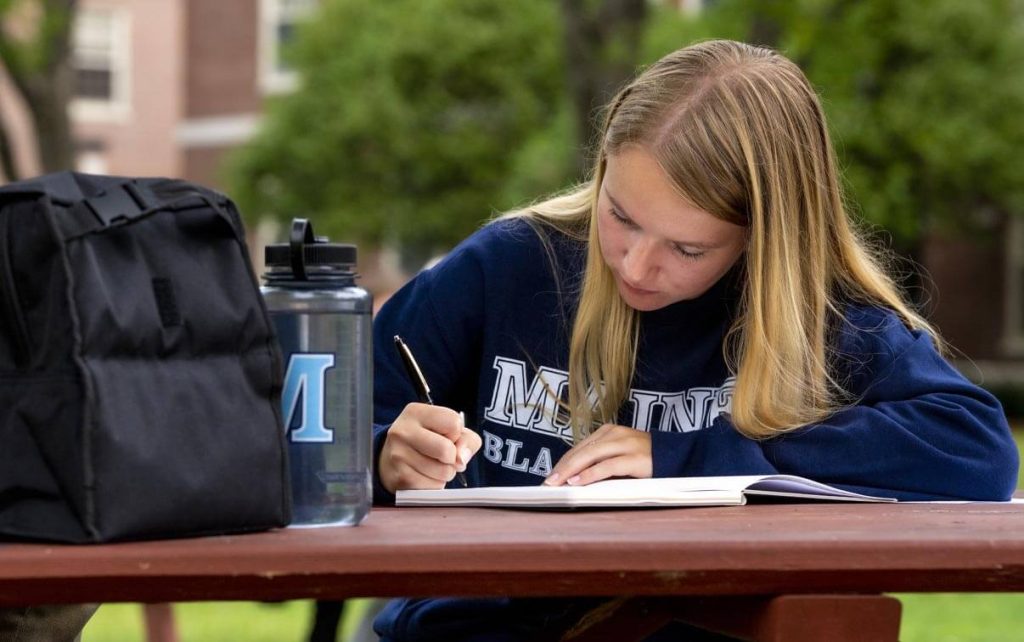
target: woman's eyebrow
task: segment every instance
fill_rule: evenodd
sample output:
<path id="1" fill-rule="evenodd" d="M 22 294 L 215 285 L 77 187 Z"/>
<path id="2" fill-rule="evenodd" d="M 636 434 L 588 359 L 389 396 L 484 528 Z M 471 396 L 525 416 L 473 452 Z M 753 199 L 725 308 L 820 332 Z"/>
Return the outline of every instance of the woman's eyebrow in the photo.
<path id="1" fill-rule="evenodd" d="M 673 240 L 672 243 L 683 246 L 704 250 L 717 248 L 720 245 L 693 241 Z M 631 221 L 634 220 L 615 198 L 609 192 L 605 187 L 605 193 L 611 203 L 618 213 Z"/>

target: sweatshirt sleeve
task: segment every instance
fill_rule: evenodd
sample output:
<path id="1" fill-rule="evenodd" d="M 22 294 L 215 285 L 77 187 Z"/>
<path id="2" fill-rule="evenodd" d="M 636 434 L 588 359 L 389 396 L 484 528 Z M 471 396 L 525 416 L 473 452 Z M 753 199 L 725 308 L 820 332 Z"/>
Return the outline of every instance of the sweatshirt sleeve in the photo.
<path id="1" fill-rule="evenodd" d="M 1009 499 L 1017 485 L 1018 453 L 1001 406 L 991 394 L 968 381 L 938 354 L 928 334 L 907 330 L 895 314 L 875 308 L 851 307 L 839 344 L 841 361 L 849 365 L 849 391 L 857 399 L 825 420 L 767 440 L 757 441 L 743 437 L 723 414 L 707 429 L 693 433 L 651 433 L 655 476 L 699 476 L 782 473 L 799 475 L 857 492 L 893 496 L 903 500 L 952 499 L 999 501 Z"/>
<path id="2" fill-rule="evenodd" d="M 374 504 L 394 504 L 394 496 L 382 487 L 379 474 L 379 459 L 389 427 L 408 403 L 417 401 L 417 395 L 394 346 L 393 336 L 401 336 L 415 356 L 430 387 L 434 403 L 460 410 L 467 410 L 475 392 L 475 365 L 478 359 L 482 323 L 483 277 L 471 247 L 459 247 L 434 268 L 422 271 L 383 305 L 373 322 L 374 380 L 373 456 L 374 466 Z"/>

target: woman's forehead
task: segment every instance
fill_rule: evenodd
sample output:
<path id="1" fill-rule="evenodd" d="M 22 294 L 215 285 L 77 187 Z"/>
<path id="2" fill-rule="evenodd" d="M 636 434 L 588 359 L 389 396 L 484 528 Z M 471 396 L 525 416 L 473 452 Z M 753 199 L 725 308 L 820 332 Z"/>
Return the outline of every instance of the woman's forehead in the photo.
<path id="1" fill-rule="evenodd" d="M 642 227 L 650 230 L 665 238 L 697 245 L 702 244 L 716 244 L 733 235 L 735 226 L 696 206 L 682 195 L 654 157 L 641 146 L 625 146 L 617 152 L 608 156 L 601 188 L 602 194 L 622 213 Z"/>

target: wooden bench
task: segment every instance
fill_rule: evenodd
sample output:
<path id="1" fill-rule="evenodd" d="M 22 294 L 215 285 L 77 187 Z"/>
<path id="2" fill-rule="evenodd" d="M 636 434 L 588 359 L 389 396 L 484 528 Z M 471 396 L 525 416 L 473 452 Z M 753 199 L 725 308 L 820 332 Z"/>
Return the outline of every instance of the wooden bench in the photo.
<path id="1" fill-rule="evenodd" d="M 0 544 L 0 604 L 230 600 L 335 599 L 363 596 L 546 596 L 597 595 L 615 598 L 571 633 L 573 640 L 639 639 L 673 617 L 749 640 L 800 642 L 806 640 L 897 640 L 901 605 L 883 592 L 1024 591 L 1024 504 L 801 504 L 711 508 L 570 512 L 418 508 L 378 509 L 358 528 L 288 529 L 249 535 L 88 546 Z"/>

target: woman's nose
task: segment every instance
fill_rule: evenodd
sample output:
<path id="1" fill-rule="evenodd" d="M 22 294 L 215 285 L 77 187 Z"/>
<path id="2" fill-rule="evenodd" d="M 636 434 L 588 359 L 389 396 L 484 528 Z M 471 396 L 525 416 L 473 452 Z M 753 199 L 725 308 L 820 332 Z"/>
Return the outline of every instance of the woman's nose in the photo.
<path id="1" fill-rule="evenodd" d="M 644 239 L 637 239 L 627 249 L 622 264 L 622 275 L 628 280 L 635 284 L 643 284 L 655 267 L 655 258 L 656 248 L 654 243 Z"/>

